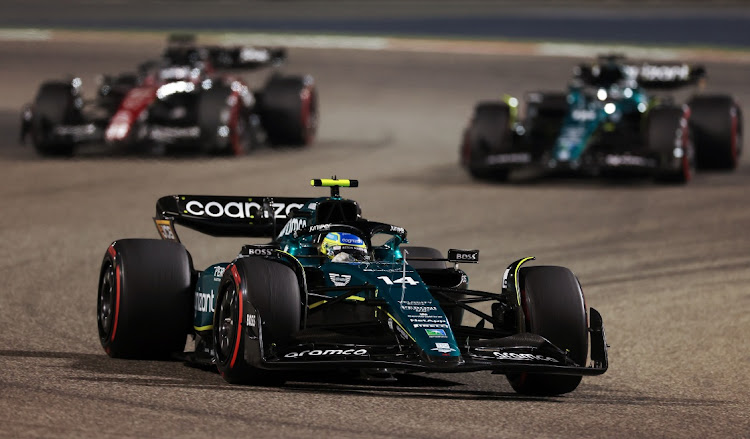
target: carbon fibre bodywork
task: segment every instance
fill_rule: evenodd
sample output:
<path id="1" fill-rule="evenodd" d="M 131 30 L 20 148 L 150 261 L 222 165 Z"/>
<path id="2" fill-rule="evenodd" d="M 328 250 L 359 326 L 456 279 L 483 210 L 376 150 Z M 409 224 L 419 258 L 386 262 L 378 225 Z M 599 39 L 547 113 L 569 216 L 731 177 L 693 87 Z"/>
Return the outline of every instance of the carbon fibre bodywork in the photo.
<path id="1" fill-rule="evenodd" d="M 455 372 L 486 370 L 504 374 L 525 373 L 564 375 L 599 375 L 608 369 L 607 348 L 601 315 L 593 308 L 585 312 L 590 349 L 583 354 L 584 361 L 572 359 L 568 346 L 560 346 L 526 329 L 527 313 L 522 305 L 523 273 L 520 266 L 533 258 L 523 258 L 508 266 L 503 277 L 503 288 L 498 293 L 468 290 L 468 276 L 457 263 L 478 261 L 478 250 L 450 250 L 447 258 L 410 257 L 404 228 L 364 219 L 357 202 L 339 197 L 338 187 L 357 184 L 355 180 L 322 181 L 332 188 L 331 196 L 316 198 L 286 197 L 223 197 L 176 195 L 161 198 L 157 204 L 156 226 L 163 239 L 179 241 L 174 225 L 182 225 L 216 236 L 272 237 L 270 243 L 244 245 L 235 260 L 216 263 L 196 273 L 193 331 L 197 347 L 190 360 L 207 365 L 216 363 L 216 309 L 229 284 L 236 285 L 242 297 L 239 318 L 244 349 L 239 353 L 247 364 L 259 370 L 360 369 Z M 287 267 L 295 276 L 298 288 L 299 325 L 282 344 L 265 336 L 273 316 L 264 315 L 252 298 L 253 278 L 240 276 L 238 266 L 249 258 L 258 258 Z M 352 233 L 362 238 L 369 249 L 367 261 L 335 262 L 317 251 L 321 237 L 331 232 Z M 443 263 L 442 267 L 427 266 L 435 262 Z"/>

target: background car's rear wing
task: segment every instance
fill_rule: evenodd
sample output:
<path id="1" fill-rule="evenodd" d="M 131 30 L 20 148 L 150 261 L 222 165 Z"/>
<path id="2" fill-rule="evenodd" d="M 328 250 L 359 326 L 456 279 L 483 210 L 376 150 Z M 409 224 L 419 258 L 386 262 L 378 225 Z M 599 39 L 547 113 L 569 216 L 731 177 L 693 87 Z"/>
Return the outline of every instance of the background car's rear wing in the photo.
<path id="1" fill-rule="evenodd" d="M 590 85 L 606 87 L 614 83 L 627 80 L 633 80 L 642 87 L 656 89 L 672 89 L 694 84 L 705 78 L 706 74 L 705 68 L 700 65 L 691 65 L 684 63 L 672 63 L 650 62 L 646 61 L 641 63 L 625 62 L 612 63 L 612 60 L 623 61 L 617 57 L 611 60 L 607 58 L 605 63 L 581 64 L 575 69 L 575 75 L 585 83 Z"/>
<path id="2" fill-rule="evenodd" d="M 157 200 L 155 222 L 162 239 L 180 241 L 173 226 L 178 224 L 212 236 L 237 237 L 275 237 L 295 211 L 315 198 L 253 196 L 249 197 L 233 196 L 186 195 L 169 195 Z"/>
<path id="3" fill-rule="evenodd" d="M 225 69 L 249 69 L 281 64 L 286 60 L 286 49 L 277 47 L 265 47 L 243 46 L 228 47 L 216 46 L 209 46 L 205 48 L 208 50 L 209 56 L 215 67 Z"/>

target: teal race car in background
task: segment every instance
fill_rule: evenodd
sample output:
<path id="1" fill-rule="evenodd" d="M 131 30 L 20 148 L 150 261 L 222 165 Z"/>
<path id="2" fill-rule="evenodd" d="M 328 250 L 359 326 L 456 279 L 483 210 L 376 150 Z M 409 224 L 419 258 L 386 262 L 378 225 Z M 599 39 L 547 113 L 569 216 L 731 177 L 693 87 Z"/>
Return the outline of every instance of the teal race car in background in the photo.
<path id="1" fill-rule="evenodd" d="M 577 66 L 567 92 L 529 92 L 526 97 L 524 119 L 519 118 L 519 100 L 510 96 L 503 101 L 485 101 L 477 104 L 468 126 L 464 131 L 460 151 L 461 162 L 474 178 L 506 180 L 514 169 L 537 168 L 549 173 L 568 173 L 602 175 L 648 175 L 662 182 L 685 183 L 690 180 L 695 168 L 732 170 L 736 167 L 742 151 L 742 114 L 740 105 L 729 95 L 696 93 L 681 105 L 670 92 L 689 85 L 701 85 L 705 77 L 705 68 L 683 64 L 633 63 L 618 55 L 603 55 L 592 63 Z"/>
<path id="2" fill-rule="evenodd" d="M 565 267 L 524 265 L 534 257 L 522 258 L 506 267 L 500 292 L 468 290 L 468 276 L 457 264 L 479 262 L 479 250 L 449 250 L 446 258 L 435 248 L 407 246 L 407 232 L 402 227 L 363 219 L 358 202 L 340 197 L 339 188 L 358 186 L 357 180 L 313 179 L 312 186 L 330 187 L 330 196 L 314 198 L 202 196 L 176 195 L 158 199 L 155 222 L 162 239 L 127 239 L 114 241 L 106 251 L 100 270 L 97 310 L 100 341 L 109 356 L 129 358 L 166 358 L 183 353 L 188 334 L 194 341 L 195 349 L 183 356 L 190 362 L 216 368 L 228 382 L 258 384 L 281 383 L 289 371 L 353 370 L 375 379 L 410 372 L 466 372 L 484 370 L 506 375 L 513 388 L 521 394 L 556 395 L 574 391 L 584 375 L 598 375 L 608 370 L 607 348 L 601 315 L 593 308 L 587 309 L 577 277 Z M 237 256 L 196 271 L 190 255 L 177 236 L 176 223 L 215 236 L 271 238 L 266 244 L 244 244 Z"/>

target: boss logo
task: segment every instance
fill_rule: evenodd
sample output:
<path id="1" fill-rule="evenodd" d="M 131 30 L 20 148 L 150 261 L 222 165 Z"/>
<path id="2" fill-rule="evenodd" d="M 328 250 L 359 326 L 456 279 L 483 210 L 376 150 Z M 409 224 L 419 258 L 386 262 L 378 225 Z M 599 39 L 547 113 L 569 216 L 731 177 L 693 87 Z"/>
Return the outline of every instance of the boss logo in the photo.
<path id="1" fill-rule="evenodd" d="M 452 262 L 465 262 L 474 263 L 478 262 L 479 250 L 464 250 L 450 249 L 448 252 L 448 260 Z"/>
<path id="2" fill-rule="evenodd" d="M 267 248 L 259 248 L 245 247 L 244 252 L 245 255 L 250 256 L 269 256 L 273 253 L 273 249 Z"/>

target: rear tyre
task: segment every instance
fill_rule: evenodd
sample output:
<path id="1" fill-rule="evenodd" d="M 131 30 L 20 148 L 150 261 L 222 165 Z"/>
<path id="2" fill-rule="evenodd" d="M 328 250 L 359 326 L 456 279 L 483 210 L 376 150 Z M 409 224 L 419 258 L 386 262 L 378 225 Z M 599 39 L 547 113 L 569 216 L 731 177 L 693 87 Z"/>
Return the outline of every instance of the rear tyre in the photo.
<path id="1" fill-rule="evenodd" d="M 691 180 L 695 169 L 694 147 L 687 115 L 681 108 L 664 106 L 666 107 L 656 107 L 650 110 L 646 124 L 646 140 L 648 148 L 658 156 L 659 164 L 656 176 L 657 181 L 676 184 L 685 184 Z"/>
<path id="2" fill-rule="evenodd" d="M 512 134 L 510 128 L 510 109 L 508 105 L 502 102 L 481 102 L 476 105 L 472 119 L 464 134 L 462 149 L 462 163 L 474 178 L 479 179 L 503 181 L 508 178 L 510 170 L 501 168 L 491 168 L 487 163 L 486 159 L 489 155 L 511 151 L 512 145 Z"/>
<path id="3" fill-rule="evenodd" d="M 707 96 L 695 96 L 688 103 L 691 112 L 690 117 L 690 125 L 695 143 L 697 164 L 698 168 L 729 170 L 736 168 L 742 151 L 742 112 L 740 106 L 728 95 L 709 95 Z"/>
<path id="4" fill-rule="evenodd" d="M 283 382 L 282 375 L 254 367 L 253 363 L 260 360 L 259 344 L 248 345 L 249 337 L 253 337 L 253 343 L 261 342 L 264 347 L 275 345 L 282 346 L 288 344 L 293 334 L 299 331 L 301 319 L 301 293 L 296 275 L 292 269 L 281 263 L 257 257 L 240 258 L 226 269 L 220 285 L 220 292 L 214 317 L 213 343 L 218 370 L 227 382 L 235 384 L 277 384 Z"/>
<path id="5" fill-rule="evenodd" d="M 201 150 L 207 154 L 241 156 L 252 150 L 254 137 L 249 122 L 248 110 L 242 105 L 242 101 L 239 97 L 232 98 L 233 92 L 230 87 L 223 85 L 217 85 L 201 93 L 198 103 L 198 123 L 201 135 Z"/>
<path id="6" fill-rule="evenodd" d="M 567 268 L 551 266 L 522 267 L 520 273 L 522 293 L 522 303 L 526 317 L 526 331 L 540 335 L 562 349 L 567 350 L 571 359 L 580 365 L 584 365 L 588 354 L 588 342 L 587 321 L 583 294 L 578 281 L 572 272 Z M 575 390 L 583 377 L 577 376 L 522 373 L 508 375 L 508 379 L 515 392 L 527 395 L 559 395 Z"/>
<path id="7" fill-rule="evenodd" d="M 192 272 L 190 256 L 182 244 L 169 241 L 145 239 L 127 239 L 114 242 L 108 249 L 104 257 L 100 271 L 97 310 L 98 327 L 101 344 L 110 357 L 139 359 L 168 358 L 171 354 L 183 352 L 190 328 L 192 313 Z"/>
<path id="8" fill-rule="evenodd" d="M 45 156 L 69 156 L 73 154 L 74 146 L 73 142 L 62 139 L 54 134 L 55 128 L 69 120 L 75 110 L 75 99 L 73 87 L 69 83 L 55 82 L 48 82 L 41 85 L 33 105 L 33 115 L 30 125 L 30 129 L 33 145 L 39 154 Z"/>
<path id="9" fill-rule="evenodd" d="M 305 146 L 310 145 L 314 140 L 317 131 L 318 121 L 318 96 L 312 77 L 288 76 L 274 75 L 269 80 L 262 92 L 261 122 L 266 132 L 268 140 L 272 145 Z"/>

